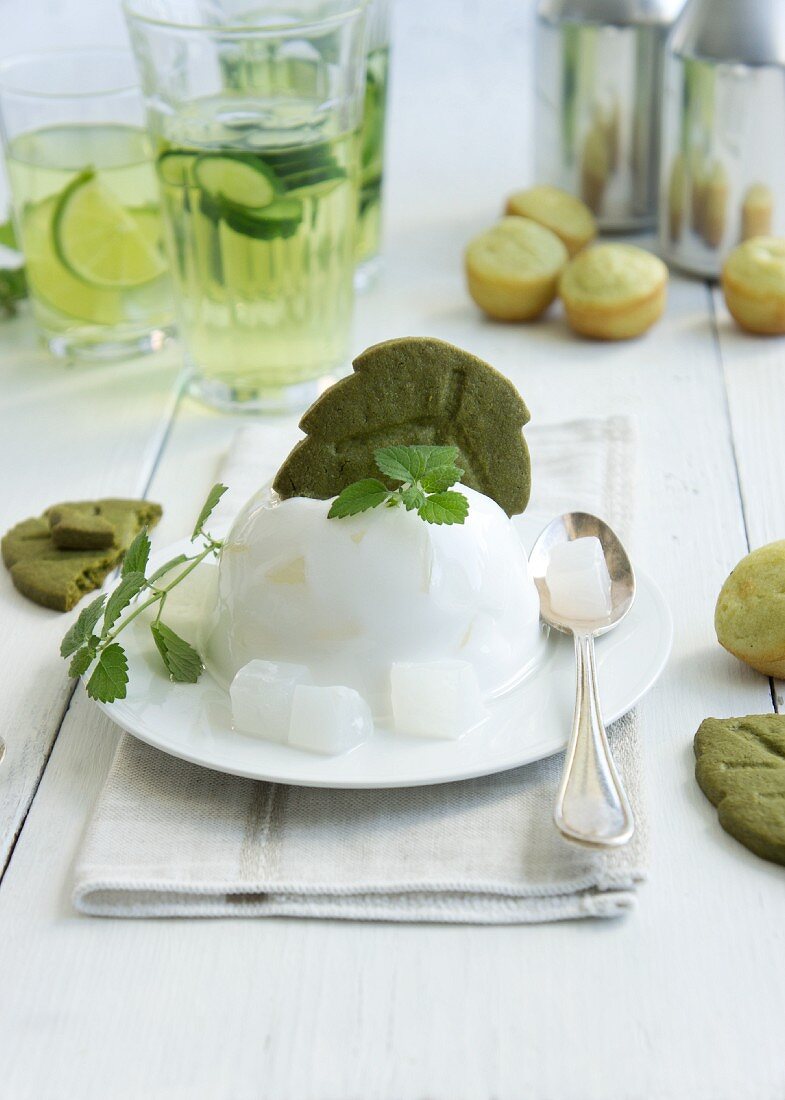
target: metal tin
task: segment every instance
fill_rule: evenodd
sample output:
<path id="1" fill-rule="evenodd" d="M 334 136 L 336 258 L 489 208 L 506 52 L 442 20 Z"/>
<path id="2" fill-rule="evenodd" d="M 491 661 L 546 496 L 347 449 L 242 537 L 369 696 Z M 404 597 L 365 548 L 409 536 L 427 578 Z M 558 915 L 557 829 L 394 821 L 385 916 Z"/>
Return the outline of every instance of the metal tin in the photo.
<path id="1" fill-rule="evenodd" d="M 777 0 L 690 0 L 667 43 L 665 69 L 665 106 L 661 153 L 660 246 L 665 257 L 683 269 L 706 277 L 718 277 L 725 254 L 740 241 L 756 235 L 785 235 L 785 4 Z"/>
<path id="2" fill-rule="evenodd" d="M 536 171 L 538 181 L 551 183 L 580 196 L 596 214 L 601 228 L 608 230 L 634 230 L 652 226 L 656 222 L 662 61 L 667 32 L 685 0 L 540 0 L 537 14 L 536 75 Z"/>

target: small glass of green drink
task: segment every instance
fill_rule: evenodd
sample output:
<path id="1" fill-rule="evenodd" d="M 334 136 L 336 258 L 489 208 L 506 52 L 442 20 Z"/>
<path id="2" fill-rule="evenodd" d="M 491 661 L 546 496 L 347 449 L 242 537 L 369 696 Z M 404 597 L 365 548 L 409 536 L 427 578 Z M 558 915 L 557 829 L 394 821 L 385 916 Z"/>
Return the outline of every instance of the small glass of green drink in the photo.
<path id="1" fill-rule="evenodd" d="M 382 223 L 382 191 L 383 183 L 390 44 L 390 14 L 391 0 L 371 0 L 368 11 L 368 26 L 365 93 L 360 134 L 360 180 L 358 202 L 358 222 L 356 255 L 357 265 L 355 284 L 358 290 L 365 289 L 373 280 L 378 270 L 381 247 Z"/>
<path id="2" fill-rule="evenodd" d="M 364 90 L 365 0 L 313 0 L 250 8 L 240 0 L 227 0 L 219 6 L 194 0 L 125 0 L 125 10 L 147 100 L 149 129 L 157 152 L 156 163 L 181 330 L 191 374 L 191 391 L 208 404 L 229 411 L 275 411 L 302 408 L 345 367 L 352 310 L 359 165 L 359 132 Z"/>
<path id="3" fill-rule="evenodd" d="M 144 108 L 131 53 L 119 50 L 85 49 L 32 53 L 0 61 L 0 120 L 18 239 L 22 245 L 35 320 L 52 353 L 70 359 L 106 361 L 159 348 L 174 322 L 168 271 L 163 244 L 157 185 L 144 120 Z"/>

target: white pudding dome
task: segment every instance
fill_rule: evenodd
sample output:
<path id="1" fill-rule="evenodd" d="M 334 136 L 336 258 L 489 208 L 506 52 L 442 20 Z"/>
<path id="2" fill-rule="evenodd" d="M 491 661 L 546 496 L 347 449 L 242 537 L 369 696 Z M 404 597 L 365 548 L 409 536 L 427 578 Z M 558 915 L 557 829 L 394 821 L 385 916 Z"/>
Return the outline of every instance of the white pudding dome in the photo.
<path id="1" fill-rule="evenodd" d="M 523 549 L 509 518 L 493 500 L 465 486 L 459 486 L 471 505 L 464 525 L 436 526 L 401 508 L 379 508 L 348 519 L 327 519 L 330 502 L 297 497 L 280 501 L 267 487 L 250 499 L 234 523 L 220 556 L 218 599 L 207 626 L 204 657 L 211 672 L 226 685 L 243 666 L 254 659 L 307 665 L 315 684 L 348 686 L 362 693 L 378 716 L 390 712 L 390 671 L 393 663 L 459 659 L 471 662 L 484 695 L 498 693 L 520 676 L 534 656 L 540 641 L 538 597 Z"/>

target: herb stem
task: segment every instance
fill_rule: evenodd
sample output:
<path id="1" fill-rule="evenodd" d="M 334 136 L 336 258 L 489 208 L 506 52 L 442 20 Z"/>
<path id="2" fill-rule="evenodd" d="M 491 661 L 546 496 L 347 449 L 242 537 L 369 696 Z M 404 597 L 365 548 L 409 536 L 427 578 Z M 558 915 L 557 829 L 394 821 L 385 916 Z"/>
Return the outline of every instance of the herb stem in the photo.
<path id="1" fill-rule="evenodd" d="M 162 605 L 159 609 L 156 618 L 157 622 L 160 618 L 162 609 L 167 594 L 200 564 L 206 557 L 217 552 L 223 546 L 221 541 L 210 539 L 208 546 L 192 558 L 188 559 L 189 564 L 166 586 L 160 589 L 156 589 L 153 595 L 140 604 L 120 621 L 118 625 L 103 638 L 99 647 L 99 651 L 109 645 L 129 624 L 146 610 L 159 601 Z"/>

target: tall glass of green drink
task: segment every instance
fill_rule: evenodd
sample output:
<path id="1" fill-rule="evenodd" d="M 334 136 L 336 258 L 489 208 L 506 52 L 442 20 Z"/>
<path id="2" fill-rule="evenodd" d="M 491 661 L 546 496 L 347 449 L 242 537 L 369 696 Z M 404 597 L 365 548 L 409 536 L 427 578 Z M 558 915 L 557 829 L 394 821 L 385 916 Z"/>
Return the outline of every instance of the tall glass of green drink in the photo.
<path id="1" fill-rule="evenodd" d="M 365 92 L 361 130 L 360 159 L 360 183 L 358 199 L 358 223 L 356 256 L 357 262 L 356 287 L 363 290 L 372 280 L 377 271 L 381 246 L 382 224 L 382 193 L 383 185 L 390 43 L 390 14 L 391 0 L 370 0 L 368 12 L 368 27 Z"/>
<path id="2" fill-rule="evenodd" d="M 352 309 L 359 160 L 359 131 L 364 91 L 365 17 L 363 0 L 304 0 L 249 8 L 240 0 L 226 0 L 218 6 L 198 0 L 126 0 L 125 10 L 145 92 L 181 328 L 192 377 L 192 391 L 212 406 L 230 410 L 271 411 L 304 407 L 345 363 Z"/>
<path id="3" fill-rule="evenodd" d="M 51 351 L 68 359 L 104 360 L 159 348 L 173 320 L 168 271 L 163 244 L 156 178 L 144 122 L 144 108 L 132 57 L 126 50 L 85 49 L 32 53 L 0 62 L 0 117 L 16 225 L 24 256 L 35 319 Z"/>

